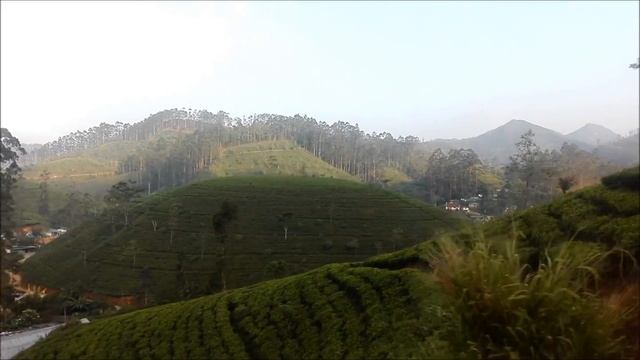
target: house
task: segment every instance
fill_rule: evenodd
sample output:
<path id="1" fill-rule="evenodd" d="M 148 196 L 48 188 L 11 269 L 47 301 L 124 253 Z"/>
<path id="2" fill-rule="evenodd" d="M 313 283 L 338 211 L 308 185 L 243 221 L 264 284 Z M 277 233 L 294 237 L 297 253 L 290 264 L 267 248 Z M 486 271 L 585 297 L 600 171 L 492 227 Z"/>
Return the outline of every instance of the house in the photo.
<path id="1" fill-rule="evenodd" d="M 37 223 L 31 223 L 25 224 L 16 228 L 15 233 L 19 236 L 27 236 L 27 234 L 31 234 L 38 233 L 42 232 L 44 230 L 44 226 L 42 224 L 35 222 Z"/>
<path id="2" fill-rule="evenodd" d="M 460 203 L 456 200 L 451 200 L 445 203 L 445 210 L 450 211 L 460 211 L 461 209 Z"/>
<path id="3" fill-rule="evenodd" d="M 67 231 L 67 229 L 63 228 L 60 228 L 56 229 L 51 229 L 50 231 L 52 236 L 57 237 L 62 235 L 66 233 Z"/>

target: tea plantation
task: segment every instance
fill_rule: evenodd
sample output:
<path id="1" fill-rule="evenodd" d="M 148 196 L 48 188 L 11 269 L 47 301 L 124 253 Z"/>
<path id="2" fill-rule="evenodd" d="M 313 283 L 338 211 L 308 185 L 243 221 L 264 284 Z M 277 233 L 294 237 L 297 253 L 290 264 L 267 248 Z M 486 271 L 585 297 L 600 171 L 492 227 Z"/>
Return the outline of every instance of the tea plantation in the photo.
<path id="1" fill-rule="evenodd" d="M 534 250 L 540 251 L 546 247 L 553 246 L 570 239 L 598 244 L 607 249 L 615 247 L 625 249 L 640 262 L 640 169 L 635 167 L 603 178 L 601 184 L 570 193 L 549 203 L 507 216 L 486 224 L 485 229 L 486 234 L 504 234 L 516 230 L 524 245 Z"/>
<path id="2" fill-rule="evenodd" d="M 391 270 L 380 268 L 366 267 L 361 264 L 333 264 L 304 274 L 266 282 L 262 284 L 183 302 L 160 306 L 99 320 L 87 325 L 73 325 L 56 332 L 18 357 L 22 359 L 66 358 L 81 359 L 246 359 L 250 358 L 287 359 L 320 358 L 324 359 L 421 358 L 444 354 L 446 347 L 443 330 L 451 321 L 445 297 L 429 276 L 414 269 Z"/>
<path id="3" fill-rule="evenodd" d="M 284 175 L 329 177 L 341 179 L 347 179 L 357 181 L 357 178 L 325 162 L 289 140 L 281 140 L 277 141 L 265 141 L 234 146 L 224 149 L 220 158 L 216 160 L 209 170 L 215 177 L 228 176 L 257 175 Z"/>
<path id="4" fill-rule="evenodd" d="M 150 303 L 160 303 L 184 299 L 306 271 L 328 263 L 353 261 L 411 246 L 438 233 L 458 228 L 461 222 L 439 210 L 417 201 L 361 183 L 327 178 L 262 176 L 258 177 L 229 177 L 203 181 L 151 196 L 135 206 L 131 211 L 129 225 L 113 224 L 111 218 L 103 217 L 79 226 L 57 241 L 43 248 L 23 265 L 23 276 L 29 282 L 53 288 L 68 288 L 114 296 L 146 294 Z M 225 200 L 237 207 L 237 217 L 228 223 L 225 237 L 214 233 L 212 219 Z"/>

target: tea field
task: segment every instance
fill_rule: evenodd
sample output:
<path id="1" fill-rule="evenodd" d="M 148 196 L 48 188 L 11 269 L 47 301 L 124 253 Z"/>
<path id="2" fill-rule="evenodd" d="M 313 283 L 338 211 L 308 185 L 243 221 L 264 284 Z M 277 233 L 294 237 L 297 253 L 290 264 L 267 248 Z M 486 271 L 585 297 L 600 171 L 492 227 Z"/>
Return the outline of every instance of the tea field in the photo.
<path id="1" fill-rule="evenodd" d="M 268 176 L 252 177 L 229 177 L 207 180 L 153 195 L 136 205 L 131 211 L 129 226 L 112 223 L 112 219 L 105 217 L 83 224 L 41 250 L 23 265 L 23 276 L 29 282 L 55 288 L 70 288 L 114 296 L 147 294 L 151 303 L 163 303 L 211 293 L 225 288 L 234 288 L 274 278 L 303 272 L 329 263 L 355 261 L 414 245 L 439 233 L 457 229 L 462 222 L 442 211 L 415 200 L 371 186 L 351 181 L 325 178 Z M 212 219 L 225 200 L 237 207 L 237 217 L 228 223 L 225 236 L 214 234 Z"/>

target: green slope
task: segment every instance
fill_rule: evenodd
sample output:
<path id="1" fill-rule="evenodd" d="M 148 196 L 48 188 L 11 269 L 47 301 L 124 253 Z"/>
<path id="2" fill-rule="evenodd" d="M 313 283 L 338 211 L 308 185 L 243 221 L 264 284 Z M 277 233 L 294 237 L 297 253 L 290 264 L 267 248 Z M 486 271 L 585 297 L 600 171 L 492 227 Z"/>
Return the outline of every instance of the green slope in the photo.
<path id="1" fill-rule="evenodd" d="M 357 263 L 328 265 L 309 272 L 189 301 L 160 306 L 95 321 L 88 325 L 71 325 L 54 333 L 18 357 L 22 359 L 63 358 L 221 358 L 328 358 L 464 358 L 478 355 L 478 344 L 488 338 L 498 346 L 486 355 L 499 354 L 504 357 L 523 358 L 531 350 L 538 354 L 548 354 L 535 347 L 543 345 L 525 337 L 513 343 L 513 339 L 480 332 L 481 338 L 474 338 L 469 334 L 484 329 L 490 330 L 492 323 L 473 322 L 479 319 L 509 324 L 510 319 L 498 316 L 518 314 L 538 337 L 551 341 L 551 349 L 562 349 L 567 352 L 553 353 L 557 358 L 585 358 L 585 353 L 600 358 L 620 358 L 621 353 L 599 353 L 613 343 L 611 329 L 593 329 L 594 324 L 582 321 L 584 314 L 576 312 L 572 304 L 590 307 L 600 303 L 589 295 L 580 297 L 568 290 L 545 293 L 547 284 L 561 281 L 552 273 L 543 279 L 550 281 L 544 286 L 537 285 L 516 294 L 503 286 L 493 289 L 497 280 L 513 275 L 491 271 L 496 266 L 513 260 L 494 254 L 479 262 L 480 270 L 471 273 L 479 280 L 470 294 L 478 302 L 466 304 L 447 292 L 446 288 L 459 286 L 445 274 L 432 274 L 428 265 L 433 254 L 433 242 L 426 243 Z M 554 234 L 556 241 L 566 240 L 574 231 L 564 228 L 585 221 L 617 222 L 623 229 L 617 235 L 630 236 L 637 234 L 638 196 L 640 181 L 638 170 L 634 169 L 602 180 L 605 185 L 585 189 L 563 197 L 551 203 L 515 215 L 526 241 L 530 227 L 540 226 L 540 234 Z M 510 220 L 506 218 L 489 223 L 484 231 L 503 238 L 513 229 L 506 225 Z M 601 224 L 579 240 L 605 242 L 610 230 Z M 514 294 L 507 299 L 485 297 L 479 289 L 492 290 L 483 294 Z M 609 304 L 601 308 L 605 318 L 616 316 Z M 523 297 L 533 300 L 527 309 L 516 306 Z M 461 303 L 475 313 L 457 313 Z M 632 329 L 625 340 L 633 348 L 634 333 Z M 547 332 L 555 326 L 569 337 Z M 452 254 L 461 260 L 479 261 L 475 258 Z M 455 267 L 466 270 L 466 261 L 460 261 Z M 549 302 L 557 297 L 564 299 L 567 303 Z M 554 315 L 556 308 L 566 313 Z M 598 307 L 589 310 L 597 316 Z M 519 282 L 527 277 L 516 276 Z M 492 313 L 499 317 L 487 319 Z M 520 351 L 512 345 L 525 349 Z"/>
<path id="2" fill-rule="evenodd" d="M 73 154 L 61 158 L 43 162 L 23 168 L 23 177 L 15 184 L 14 196 L 16 203 L 16 224 L 20 224 L 33 222 L 50 223 L 50 217 L 38 214 L 38 205 L 40 194 L 39 184 L 41 181 L 40 176 L 45 169 L 51 174 L 48 181 L 49 191 L 49 213 L 53 214 L 67 203 L 68 195 L 73 192 L 88 193 L 97 199 L 101 199 L 112 185 L 119 181 L 128 179 L 127 175 L 116 174 L 118 161 L 136 150 L 138 143 L 130 141 L 120 141 L 122 142 L 104 144 L 96 148 Z"/>
<path id="3" fill-rule="evenodd" d="M 111 186 L 119 181 L 127 181 L 127 175 L 105 174 L 102 175 L 63 177 L 52 179 L 48 182 L 49 204 L 49 213 L 53 214 L 67 203 L 69 194 L 73 192 L 83 193 L 87 193 L 93 196 L 96 200 L 100 201 Z M 14 192 L 14 197 L 16 204 L 16 216 L 15 220 L 18 225 L 26 223 L 39 222 L 46 224 L 50 223 L 50 217 L 38 214 L 38 206 L 41 191 L 39 187 L 40 180 L 22 178 L 16 184 Z"/>
<path id="4" fill-rule="evenodd" d="M 549 203 L 496 220 L 485 225 L 485 229 L 488 234 L 504 234 L 516 230 L 524 244 L 534 250 L 539 251 L 546 247 L 556 245 L 569 239 L 597 243 L 607 248 L 620 247 L 632 253 L 640 261 L 640 173 L 639 168 L 635 167 L 602 179 L 603 184 L 582 189 L 563 196 Z"/>
<path id="5" fill-rule="evenodd" d="M 445 343 L 440 332 L 449 322 L 446 299 L 429 276 L 414 269 L 389 270 L 366 267 L 359 264 L 327 265 L 311 272 L 198 299 L 151 308 L 96 321 L 88 325 L 75 325 L 56 332 L 18 357 L 24 359 L 57 358 L 105 358 L 132 359 L 136 358 L 177 359 L 245 359 L 249 358 L 288 359 L 321 358 L 325 359 L 420 358 L 443 354 Z"/>
<path id="6" fill-rule="evenodd" d="M 439 232 L 455 229 L 460 224 L 442 211 L 400 195 L 351 181 L 324 178 L 260 176 L 256 177 L 231 177 L 208 180 L 149 197 L 134 209 L 132 225 L 123 229 L 121 224 L 114 233 L 107 218 L 87 223 L 73 230 L 63 238 L 43 248 L 24 264 L 24 276 L 27 281 L 56 288 L 76 287 L 110 295 L 142 294 L 143 289 L 141 275 L 147 267 L 151 278 L 148 290 L 157 303 L 215 291 L 222 287 L 223 274 L 228 287 L 237 287 L 284 275 L 302 272 L 332 262 L 352 261 L 413 245 Z M 225 246 L 212 232 L 212 215 L 219 211 L 222 200 L 227 200 L 238 206 L 238 218 L 229 225 Z M 290 212 L 286 241 L 284 237 L 284 226 L 278 216 Z M 154 233 L 152 223 L 155 219 L 159 225 Z"/>
<path id="7" fill-rule="evenodd" d="M 296 176 L 329 177 L 341 179 L 349 179 L 357 181 L 357 178 L 352 176 L 345 172 L 336 168 L 314 156 L 291 141 L 285 140 L 269 141 L 246 144 L 231 147 L 224 150 L 221 156 L 210 168 L 214 176 L 266 175 L 292 175 Z"/>

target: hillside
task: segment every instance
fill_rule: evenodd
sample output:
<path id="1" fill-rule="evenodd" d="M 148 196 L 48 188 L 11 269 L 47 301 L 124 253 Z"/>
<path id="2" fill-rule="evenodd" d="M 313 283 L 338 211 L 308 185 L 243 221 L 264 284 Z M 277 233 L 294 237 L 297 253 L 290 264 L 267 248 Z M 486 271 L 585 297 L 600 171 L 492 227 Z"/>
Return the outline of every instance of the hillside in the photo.
<path id="1" fill-rule="evenodd" d="M 622 137 L 609 129 L 601 125 L 589 123 L 585 125 L 579 129 L 566 135 L 570 139 L 595 146 L 605 144 L 619 140 Z"/>
<path id="2" fill-rule="evenodd" d="M 440 147 L 445 149 L 458 148 L 469 148 L 475 151 L 481 159 L 485 160 L 498 164 L 504 164 L 508 162 L 509 156 L 516 151 L 515 144 L 520 140 L 520 136 L 529 130 L 533 131 L 535 135 L 535 141 L 542 149 L 560 149 L 564 142 L 574 143 L 584 150 L 591 150 L 593 146 L 583 142 L 571 139 L 564 135 L 557 132 L 531 123 L 523 120 L 512 120 L 503 125 L 478 136 L 465 139 L 442 139 L 430 141 L 424 144 L 429 148 L 435 148 Z"/>
<path id="3" fill-rule="evenodd" d="M 638 164 L 640 160 L 640 155 L 639 151 L 640 147 L 640 133 L 636 133 L 620 139 L 616 141 L 598 146 L 594 151 L 601 158 L 615 163 L 629 166 L 630 165 Z"/>
<path id="4" fill-rule="evenodd" d="M 550 203 L 498 219 L 485 225 L 485 229 L 488 234 L 503 234 L 516 230 L 525 246 L 533 250 L 533 256 L 543 255 L 539 253 L 544 247 L 560 244 L 568 239 L 599 244 L 606 248 L 621 247 L 630 252 L 636 259 L 640 260 L 640 195 L 640 168 L 635 167 L 602 179 L 603 184 L 590 187 L 563 196 Z"/>
<path id="5" fill-rule="evenodd" d="M 551 271 L 542 271 L 533 277 L 521 275 L 524 267 L 513 253 L 507 258 L 477 250 L 465 260 L 456 252 L 445 258 L 447 273 L 431 272 L 443 264 L 433 262 L 434 242 L 429 241 L 407 249 L 354 263 L 327 265 L 309 272 L 189 301 L 160 306 L 95 321 L 88 325 L 72 325 L 60 330 L 20 355 L 18 359 L 63 358 L 263 358 L 467 358 L 478 353 L 516 358 L 555 354 L 559 358 L 625 358 L 637 353 L 633 329 L 637 329 L 637 318 L 617 315 L 609 306 L 621 306 L 621 298 L 616 294 L 610 296 L 617 305 L 604 305 L 590 294 L 567 289 L 580 281 L 566 274 L 585 270 L 576 260 L 586 248 L 566 243 L 575 232 L 564 227 L 602 218 L 600 224 L 616 223 L 614 227 L 595 226 L 575 240 L 606 243 L 604 236 L 615 235 L 613 228 L 624 228 L 624 234 L 637 239 L 640 211 L 637 201 L 640 181 L 638 169 L 631 170 L 603 179 L 604 184 L 563 196 L 551 204 L 534 208 L 517 214 L 518 228 L 526 232 L 542 226 L 539 233 L 556 236 L 557 243 L 549 246 L 564 245 L 565 258 L 560 258 Z M 508 217 L 487 224 L 485 234 L 503 239 L 510 231 Z M 455 294 L 466 294 L 477 301 L 459 300 Z M 632 292 L 625 296 L 637 301 Z M 626 332 L 617 333 L 619 325 Z"/>
<path id="6" fill-rule="evenodd" d="M 96 321 L 88 325 L 76 325 L 55 333 L 17 357 L 22 359 L 57 358 L 71 358 L 246 359 L 250 358 L 287 359 L 318 358 L 328 359 L 419 358 L 440 355 L 445 345 L 440 331 L 449 321 L 445 298 L 432 280 L 426 275 L 415 269 L 379 269 L 356 264 L 326 266 L 305 274 L 267 282 L 258 285 L 184 302 L 171 304 Z"/>
<path id="7" fill-rule="evenodd" d="M 341 179 L 357 180 L 357 178 L 326 163 L 289 140 L 281 140 L 279 141 L 265 141 L 234 146 L 224 149 L 220 158 L 215 160 L 210 169 L 211 173 L 216 176 L 274 175 L 278 175 L 331 177 Z"/>
<path id="8" fill-rule="evenodd" d="M 151 196 L 132 209 L 130 226 L 112 225 L 107 217 L 86 223 L 74 229 L 64 237 L 42 249 L 24 264 L 24 278 L 30 282 L 56 288 L 74 287 L 112 296 L 132 294 L 138 295 L 147 290 L 158 303 L 221 290 L 223 278 L 227 286 L 233 288 L 284 275 L 302 272 L 332 262 L 352 261 L 413 245 L 439 232 L 455 229 L 460 223 L 443 212 L 417 201 L 373 187 L 350 181 L 324 178 L 259 176 L 255 177 L 230 177 L 208 180 Z M 237 206 L 237 218 L 229 224 L 224 245 L 222 235 L 214 236 L 211 217 L 220 210 L 223 199 Z M 149 283 L 142 287 L 141 275 Z M 157 221 L 157 230 L 153 229 L 153 221 Z"/>

